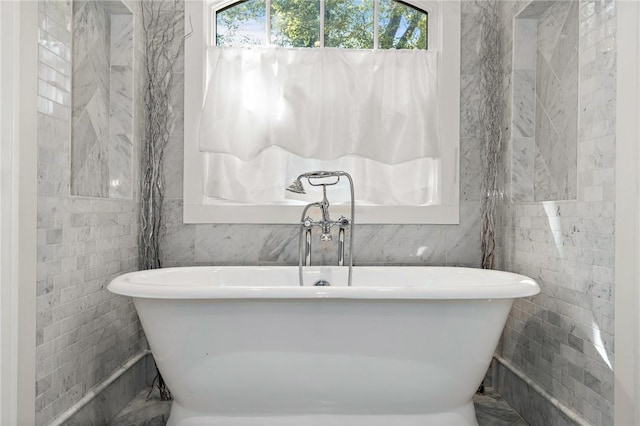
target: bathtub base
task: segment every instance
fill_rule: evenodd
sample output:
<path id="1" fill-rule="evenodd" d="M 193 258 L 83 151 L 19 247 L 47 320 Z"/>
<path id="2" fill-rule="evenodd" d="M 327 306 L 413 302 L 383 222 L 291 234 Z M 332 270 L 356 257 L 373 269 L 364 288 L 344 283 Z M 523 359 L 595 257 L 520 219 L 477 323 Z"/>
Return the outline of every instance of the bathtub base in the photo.
<path id="1" fill-rule="evenodd" d="M 478 426 L 473 401 L 452 411 L 415 415 L 314 415 L 302 416 L 298 415 L 290 416 L 243 417 L 231 416 L 210 416 L 186 410 L 174 401 L 167 426 L 391 426 L 431 426 L 435 425 L 442 426 Z"/>

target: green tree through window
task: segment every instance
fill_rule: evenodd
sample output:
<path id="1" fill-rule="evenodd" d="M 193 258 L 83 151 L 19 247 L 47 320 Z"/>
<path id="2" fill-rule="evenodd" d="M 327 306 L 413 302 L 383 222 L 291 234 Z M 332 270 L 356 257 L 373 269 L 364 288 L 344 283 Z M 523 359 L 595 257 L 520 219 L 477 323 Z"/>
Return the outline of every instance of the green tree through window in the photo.
<path id="1" fill-rule="evenodd" d="M 320 2 L 313 0 L 271 0 L 271 40 L 274 45 L 285 47 L 313 47 L 319 45 L 320 23 Z"/>
<path id="2" fill-rule="evenodd" d="M 380 30 L 379 41 L 379 47 L 383 49 L 427 49 L 427 14 L 423 11 L 405 3 L 392 0 L 379 0 L 379 26 Z"/>
<path id="3" fill-rule="evenodd" d="M 378 9 L 378 49 L 428 49 L 428 13 L 405 2 L 393 0 L 271 0 L 269 12 L 265 0 L 243 0 L 215 12 L 216 26 L 216 46 L 239 46 L 264 45 L 268 44 L 267 31 L 270 31 L 270 42 L 274 45 L 284 47 L 321 47 L 320 33 L 324 35 L 324 46 L 354 49 L 372 49 L 376 44 L 374 27 L 376 22 L 374 10 Z M 324 5 L 324 28 L 321 28 L 320 14 Z M 269 13 L 271 28 L 267 29 L 267 12 Z"/>

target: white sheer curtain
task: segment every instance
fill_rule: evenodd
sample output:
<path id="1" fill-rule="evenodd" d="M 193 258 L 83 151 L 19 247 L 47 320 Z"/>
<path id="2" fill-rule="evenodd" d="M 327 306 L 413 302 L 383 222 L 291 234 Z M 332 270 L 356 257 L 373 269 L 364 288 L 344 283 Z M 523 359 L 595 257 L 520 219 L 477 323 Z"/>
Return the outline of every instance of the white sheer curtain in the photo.
<path id="1" fill-rule="evenodd" d="M 204 193 L 209 197 L 241 202 L 271 202 L 285 200 L 289 195 L 282 190 L 298 174 L 313 169 L 342 169 L 354 175 L 357 196 L 361 201 L 382 204 L 422 205 L 437 202 L 436 175 L 440 150 L 437 84 L 437 52 L 415 50 L 352 50 L 342 49 L 220 48 L 209 48 L 209 81 L 199 129 L 199 149 L 205 153 L 207 176 Z"/>
<path id="2" fill-rule="evenodd" d="M 413 206 L 438 204 L 437 180 L 439 160 L 427 157 L 392 165 L 386 164 L 358 156 L 345 156 L 335 160 L 320 160 L 303 158 L 277 147 L 270 147 L 261 152 L 255 159 L 246 161 L 229 154 L 206 153 L 205 162 L 205 194 L 210 197 L 209 201 L 220 199 L 244 203 L 267 204 L 307 199 L 285 190 L 297 176 L 306 171 L 317 170 L 343 170 L 349 172 L 354 180 L 356 198 L 359 204 L 394 205 L 409 205 Z M 349 202 L 349 186 L 331 188 L 331 203 Z"/>

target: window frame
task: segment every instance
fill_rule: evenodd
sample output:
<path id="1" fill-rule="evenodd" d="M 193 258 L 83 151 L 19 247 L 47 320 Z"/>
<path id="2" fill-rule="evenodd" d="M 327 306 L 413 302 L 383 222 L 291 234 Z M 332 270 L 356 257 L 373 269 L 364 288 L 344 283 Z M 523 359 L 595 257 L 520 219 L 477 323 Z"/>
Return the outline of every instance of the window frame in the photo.
<path id="1" fill-rule="evenodd" d="M 223 201 L 213 204 L 205 204 L 204 183 L 205 172 L 203 156 L 198 147 L 198 118 L 203 105 L 207 76 L 205 70 L 207 49 L 216 38 L 212 23 L 213 10 L 226 7 L 238 0 L 185 0 L 185 28 L 192 34 L 185 40 L 184 149 L 183 223 L 299 224 L 301 205 L 249 204 Z M 429 43 L 429 49 L 438 51 L 438 94 L 440 105 L 440 130 L 442 145 L 442 170 L 438 177 L 441 181 L 441 204 L 424 206 L 385 206 L 357 205 L 355 223 L 366 224 L 459 224 L 459 217 L 460 87 L 460 17 L 461 0 L 426 1 L 422 0 L 402 0 L 429 13 L 429 38 L 433 26 L 436 33 Z M 349 207 L 339 205 L 332 208 L 335 215 L 348 214 Z"/>
<path id="2" fill-rule="evenodd" d="M 430 45 L 438 46 L 438 29 L 439 23 L 435 22 L 432 26 L 431 16 L 438 16 L 438 2 L 431 0 L 400 0 L 399 3 L 403 3 L 421 10 L 427 14 L 427 50 L 431 50 Z M 205 0 L 208 4 L 206 9 L 207 11 L 206 15 L 212 18 L 210 22 L 207 26 L 207 42 L 209 46 L 216 46 L 217 22 L 216 17 L 216 13 L 233 5 L 241 2 L 237 0 Z M 270 5 L 272 0 L 265 0 L 266 13 L 265 20 L 266 46 L 280 47 L 271 43 L 271 20 Z M 374 0 L 374 43 L 373 50 L 379 49 L 379 22 L 378 18 L 379 10 L 379 0 Z M 319 19 L 320 29 L 319 33 L 321 45 L 315 48 L 325 48 L 324 31 L 325 26 L 324 9 L 325 0 L 320 0 Z"/>

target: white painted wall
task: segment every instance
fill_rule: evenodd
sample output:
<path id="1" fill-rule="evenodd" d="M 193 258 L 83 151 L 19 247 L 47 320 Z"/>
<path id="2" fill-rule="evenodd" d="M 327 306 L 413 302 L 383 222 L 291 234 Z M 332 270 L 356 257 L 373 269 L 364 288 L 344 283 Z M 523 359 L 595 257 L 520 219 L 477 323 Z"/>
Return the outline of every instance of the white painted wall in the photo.
<path id="1" fill-rule="evenodd" d="M 2 1 L 0 5 L 0 95 L 1 101 L 0 109 L 0 257 L 0 425 L 33 425 L 35 410 L 34 398 L 35 364 L 35 299 L 36 277 L 35 273 L 36 247 L 36 155 L 37 25 L 37 2 Z"/>
<path id="2" fill-rule="evenodd" d="M 637 286 L 640 281 L 640 190 L 639 175 L 640 159 L 638 147 L 640 136 L 640 29 L 640 3 L 633 1 L 618 1 L 617 69 L 616 174 L 616 222 L 615 307 L 615 340 L 616 344 L 614 369 L 615 379 L 615 424 L 620 426 L 640 424 L 640 355 L 639 351 L 640 333 L 640 293 Z"/>

